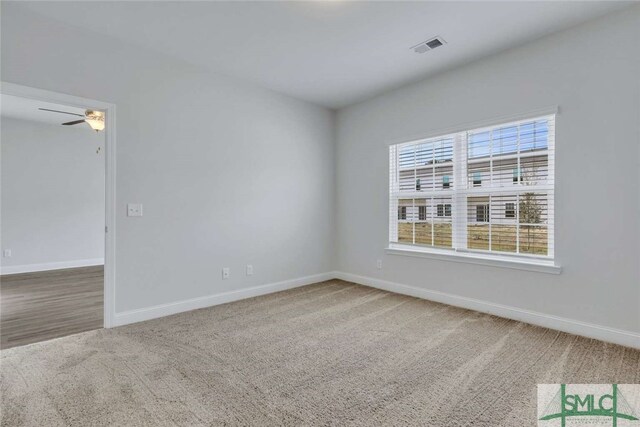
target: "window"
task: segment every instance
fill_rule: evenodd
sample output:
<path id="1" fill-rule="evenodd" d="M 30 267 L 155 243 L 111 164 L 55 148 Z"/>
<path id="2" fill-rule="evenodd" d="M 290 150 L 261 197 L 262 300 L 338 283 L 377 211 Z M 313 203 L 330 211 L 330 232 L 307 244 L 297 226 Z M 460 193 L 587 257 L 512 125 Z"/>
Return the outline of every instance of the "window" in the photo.
<path id="1" fill-rule="evenodd" d="M 474 172 L 473 175 L 473 186 L 480 186 L 482 183 L 482 176 L 481 172 Z"/>
<path id="2" fill-rule="evenodd" d="M 407 211 L 406 206 L 400 206 L 398 209 L 398 220 L 406 220 L 407 218 Z"/>
<path id="3" fill-rule="evenodd" d="M 450 187 L 450 182 L 449 177 L 450 176 L 446 175 L 444 177 L 443 175 L 442 188 L 445 189 L 449 189 Z"/>
<path id="4" fill-rule="evenodd" d="M 513 171 L 513 183 L 515 183 L 522 182 L 523 180 L 522 174 L 521 174 L 519 169 L 518 168 L 514 168 Z"/>
<path id="5" fill-rule="evenodd" d="M 489 205 L 487 204 L 484 204 L 480 205 L 476 205 L 476 222 L 489 222 Z"/>
<path id="6" fill-rule="evenodd" d="M 437 216 L 440 217 L 450 217 L 451 215 L 451 204 L 438 204 L 437 207 Z"/>
<path id="7" fill-rule="evenodd" d="M 425 221 L 427 218 L 427 213 L 426 206 L 419 206 L 419 211 L 418 220 L 421 221 Z"/>
<path id="8" fill-rule="evenodd" d="M 510 203 L 505 203 L 505 218 L 516 218 L 516 216 L 515 203 L 509 202 Z"/>
<path id="9" fill-rule="evenodd" d="M 399 214 L 392 220 L 389 227 L 391 245 L 429 247 L 460 252 L 484 253 L 489 258 L 493 254 L 550 259 L 554 257 L 553 226 L 555 115 L 551 115 L 479 129 L 472 129 L 432 138 L 390 146 L 390 209 Z"/>

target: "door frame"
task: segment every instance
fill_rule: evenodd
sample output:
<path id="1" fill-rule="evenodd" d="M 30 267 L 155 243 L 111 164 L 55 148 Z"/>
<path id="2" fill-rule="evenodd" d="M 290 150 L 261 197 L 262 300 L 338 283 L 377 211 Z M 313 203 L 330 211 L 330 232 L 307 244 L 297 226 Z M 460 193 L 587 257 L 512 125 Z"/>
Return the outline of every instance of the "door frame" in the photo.
<path id="1" fill-rule="evenodd" d="M 105 102 L 16 84 L 2 81 L 0 85 L 0 93 L 41 101 L 63 104 L 84 109 L 96 109 L 105 111 L 105 216 L 104 263 L 104 328 L 114 327 L 115 311 L 115 283 L 116 261 L 115 253 L 116 245 L 115 239 L 116 223 L 115 209 L 116 205 L 116 108 L 115 104 Z"/>

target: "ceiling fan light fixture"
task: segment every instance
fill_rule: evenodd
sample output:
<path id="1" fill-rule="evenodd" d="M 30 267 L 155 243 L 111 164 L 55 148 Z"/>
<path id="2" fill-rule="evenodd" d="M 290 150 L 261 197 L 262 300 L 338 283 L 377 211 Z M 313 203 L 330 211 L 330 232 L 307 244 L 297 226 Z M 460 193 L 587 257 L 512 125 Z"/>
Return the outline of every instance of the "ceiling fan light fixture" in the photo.
<path id="1" fill-rule="evenodd" d="M 87 110 L 85 116 L 85 122 L 94 130 L 98 132 L 104 130 L 105 126 L 105 116 L 103 112 L 99 111 Z"/>

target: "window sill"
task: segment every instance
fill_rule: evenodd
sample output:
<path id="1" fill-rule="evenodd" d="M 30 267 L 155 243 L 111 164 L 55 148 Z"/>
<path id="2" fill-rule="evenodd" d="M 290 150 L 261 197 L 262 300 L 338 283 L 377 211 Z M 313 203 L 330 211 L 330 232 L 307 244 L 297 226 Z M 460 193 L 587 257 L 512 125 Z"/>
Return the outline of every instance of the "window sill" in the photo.
<path id="1" fill-rule="evenodd" d="M 561 274 L 562 267 L 555 265 L 554 260 L 518 259 L 497 255 L 491 255 L 462 252 L 457 252 L 427 248 L 418 248 L 411 246 L 396 244 L 392 244 L 384 250 L 387 254 L 425 258 L 454 262 L 458 262 L 481 265 L 552 274 Z"/>

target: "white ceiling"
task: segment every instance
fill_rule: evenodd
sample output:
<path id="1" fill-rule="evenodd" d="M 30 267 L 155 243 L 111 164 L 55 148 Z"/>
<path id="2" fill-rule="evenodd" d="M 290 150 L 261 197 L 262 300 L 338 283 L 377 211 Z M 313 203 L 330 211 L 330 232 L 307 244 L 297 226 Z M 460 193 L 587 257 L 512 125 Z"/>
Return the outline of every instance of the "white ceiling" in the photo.
<path id="1" fill-rule="evenodd" d="M 30 99 L 4 94 L 0 94 L 0 116 L 44 123 L 60 125 L 62 123 L 81 119 L 81 117 L 67 114 L 44 111 L 39 110 L 39 108 L 44 108 L 84 115 L 84 109 L 58 104 Z"/>
<path id="2" fill-rule="evenodd" d="M 23 2 L 22 6 L 61 21 L 176 57 L 211 70 L 243 78 L 277 91 L 332 108 L 338 108 L 364 99 L 386 90 L 561 30 L 631 4 L 613 1 L 501 2 L 472 1 L 468 2 L 361 2 L 335 1 L 294 2 Z M 424 54 L 415 54 L 408 48 L 438 34 L 448 42 L 445 46 Z"/>

